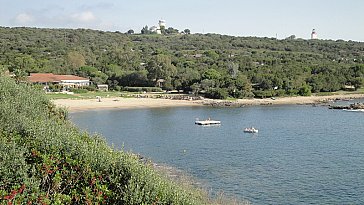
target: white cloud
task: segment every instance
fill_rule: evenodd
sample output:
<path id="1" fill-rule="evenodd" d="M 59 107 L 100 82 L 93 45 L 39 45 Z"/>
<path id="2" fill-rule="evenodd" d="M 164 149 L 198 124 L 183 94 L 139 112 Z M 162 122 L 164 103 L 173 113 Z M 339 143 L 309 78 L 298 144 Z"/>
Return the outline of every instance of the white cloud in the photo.
<path id="1" fill-rule="evenodd" d="M 33 22 L 34 21 L 34 17 L 32 15 L 25 13 L 22 13 L 18 14 L 15 18 L 15 22 L 21 24 L 28 24 Z"/>
<path id="2" fill-rule="evenodd" d="M 96 4 L 90 4 L 92 5 L 85 4 L 78 8 L 81 10 L 108 10 L 114 8 L 115 5 L 113 3 L 105 2 L 100 2 Z"/>
<path id="3" fill-rule="evenodd" d="M 86 12 L 76 13 L 71 15 L 71 19 L 76 22 L 81 23 L 87 23 L 94 22 L 96 19 L 95 15 L 90 11 L 84 11 Z"/>
<path id="4" fill-rule="evenodd" d="M 86 10 L 76 10 L 68 12 L 64 9 L 60 7 L 54 8 L 49 8 L 47 7 L 36 10 L 31 10 L 22 12 L 17 14 L 12 20 L 13 25 L 20 26 L 27 26 L 44 27 L 59 28 L 57 27 L 66 28 L 94 28 L 102 30 L 114 27 L 109 23 L 104 23 L 104 20 L 98 18 L 94 11 Z"/>

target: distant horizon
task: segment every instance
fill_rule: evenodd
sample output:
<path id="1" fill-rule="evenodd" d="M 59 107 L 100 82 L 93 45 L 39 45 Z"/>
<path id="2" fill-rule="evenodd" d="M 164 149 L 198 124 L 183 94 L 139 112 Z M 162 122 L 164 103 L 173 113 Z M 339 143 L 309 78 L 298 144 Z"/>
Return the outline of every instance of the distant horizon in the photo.
<path id="1" fill-rule="evenodd" d="M 59 2 L 46 2 L 39 0 L 26 1 L 22 0 L 0 0 L 6 7 L 0 7 L 0 25 L 7 27 L 25 27 L 67 29 L 76 29 L 80 28 L 114 32 L 118 31 L 124 33 L 131 29 L 138 33 L 146 25 L 150 27 L 158 24 L 159 19 L 166 20 L 167 28 L 172 27 L 179 30 L 190 29 L 192 33 L 199 33 L 203 34 L 212 33 L 240 37 L 262 37 L 284 39 L 292 35 L 304 39 L 310 39 L 311 29 L 316 29 L 319 39 L 326 40 L 339 40 L 364 42 L 364 16 L 360 8 L 364 8 L 364 1 L 358 0 L 349 0 L 344 2 L 339 0 L 323 0 L 319 1 L 311 0 L 304 1 L 300 0 L 293 1 L 283 0 L 276 2 L 261 0 L 230 0 L 226 1 L 216 0 L 203 0 L 195 1 L 189 0 L 181 1 L 173 0 L 169 1 L 157 0 L 150 1 L 144 0 L 136 0 L 132 1 L 126 0 L 113 1 L 109 0 L 82 0 L 78 1 L 66 0 Z"/>

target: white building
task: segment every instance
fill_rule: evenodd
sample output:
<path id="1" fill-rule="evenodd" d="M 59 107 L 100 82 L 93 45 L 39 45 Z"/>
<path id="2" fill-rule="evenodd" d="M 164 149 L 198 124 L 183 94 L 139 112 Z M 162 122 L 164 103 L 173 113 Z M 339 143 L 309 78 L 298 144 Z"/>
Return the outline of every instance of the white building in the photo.
<path id="1" fill-rule="evenodd" d="M 148 29 L 152 32 L 156 32 L 157 34 L 158 30 L 160 30 L 160 28 L 156 26 L 152 26 Z"/>
<path id="2" fill-rule="evenodd" d="M 72 75 L 57 75 L 50 73 L 30 73 L 30 76 L 27 77 L 28 81 L 34 84 L 42 84 L 46 86 L 44 87 L 48 87 L 49 84 L 58 84 L 64 88 L 68 89 L 69 88 L 77 88 L 87 86 L 91 85 L 90 84 L 90 79 Z"/>
<path id="3" fill-rule="evenodd" d="M 166 21 L 164 20 L 159 20 L 159 22 L 157 26 L 151 26 L 149 29 L 150 31 L 158 34 L 162 34 L 161 30 L 162 26 L 164 28 L 166 28 Z"/>
<path id="4" fill-rule="evenodd" d="M 317 33 L 315 29 L 313 29 L 311 35 L 311 39 L 318 39 L 318 37 Z"/>
<path id="5" fill-rule="evenodd" d="M 166 28 L 166 21 L 164 20 L 159 20 L 159 27 L 163 27 Z"/>

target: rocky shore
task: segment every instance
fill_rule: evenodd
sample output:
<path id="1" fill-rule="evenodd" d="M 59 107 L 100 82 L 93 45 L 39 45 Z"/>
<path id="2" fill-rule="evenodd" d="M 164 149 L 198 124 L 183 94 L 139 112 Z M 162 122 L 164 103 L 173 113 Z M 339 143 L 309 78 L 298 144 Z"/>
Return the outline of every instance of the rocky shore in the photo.
<path id="1" fill-rule="evenodd" d="M 352 103 L 354 104 L 346 105 L 329 105 L 329 109 L 342 109 L 355 110 L 359 110 L 364 109 L 364 103 Z"/>
<path id="2" fill-rule="evenodd" d="M 258 106 L 281 105 L 311 105 L 315 106 L 322 105 L 329 105 L 329 103 L 337 101 L 348 101 L 360 98 L 364 98 L 364 94 L 352 94 L 348 95 L 343 95 L 321 96 L 311 96 L 303 97 L 305 96 L 289 97 L 279 97 L 275 98 L 257 99 L 240 99 L 232 101 L 226 100 L 216 100 L 206 99 L 200 102 L 205 106 L 220 107 L 235 107 L 254 106 Z"/>

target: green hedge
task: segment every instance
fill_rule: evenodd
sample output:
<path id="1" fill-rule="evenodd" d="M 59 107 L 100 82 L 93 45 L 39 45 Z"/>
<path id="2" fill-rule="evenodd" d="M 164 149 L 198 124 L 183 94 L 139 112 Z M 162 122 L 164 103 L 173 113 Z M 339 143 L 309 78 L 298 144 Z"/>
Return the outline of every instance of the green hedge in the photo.
<path id="1" fill-rule="evenodd" d="M 99 136 L 93 136 L 81 131 L 65 119 L 67 115 L 64 109 L 56 108 L 41 91 L 32 90 L 30 86 L 24 85 L 18 85 L 10 79 L 0 76 L 0 202 L 6 204 L 133 204 L 208 204 L 209 202 L 205 194 L 194 188 L 174 183 L 157 173 L 150 165 L 140 162 L 139 158 L 133 154 L 115 150 L 109 147 L 105 141 Z"/>
<path id="2" fill-rule="evenodd" d="M 131 92 L 145 92 L 143 91 L 148 92 L 162 92 L 163 90 L 161 88 L 157 87 L 125 87 L 121 90 Z"/>

